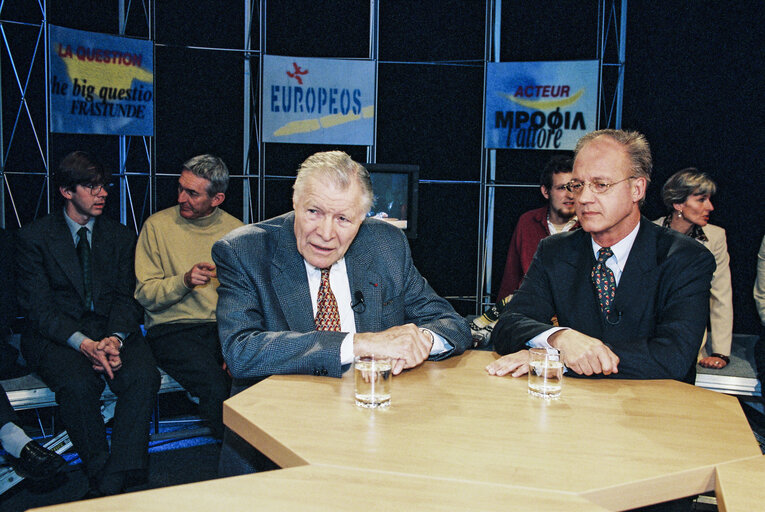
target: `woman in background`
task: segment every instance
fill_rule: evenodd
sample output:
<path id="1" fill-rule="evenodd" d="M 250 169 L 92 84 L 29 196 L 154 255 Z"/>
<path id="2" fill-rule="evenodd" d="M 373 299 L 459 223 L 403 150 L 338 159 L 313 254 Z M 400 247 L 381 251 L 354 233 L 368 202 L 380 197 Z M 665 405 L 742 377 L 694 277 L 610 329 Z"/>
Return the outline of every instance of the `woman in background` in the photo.
<path id="1" fill-rule="evenodd" d="M 716 184 L 705 174 L 694 168 L 686 168 L 669 177 L 662 190 L 662 199 L 669 212 L 666 217 L 659 218 L 654 222 L 692 237 L 707 247 L 714 255 L 717 265 L 711 283 L 709 328 L 701 347 L 699 364 L 705 368 L 720 369 L 728 365 L 732 342 L 733 316 L 731 277 L 725 229 L 709 224 L 709 213 L 714 210 L 710 198 L 716 191 Z M 708 345 L 705 352 L 705 344 L 708 340 Z"/>

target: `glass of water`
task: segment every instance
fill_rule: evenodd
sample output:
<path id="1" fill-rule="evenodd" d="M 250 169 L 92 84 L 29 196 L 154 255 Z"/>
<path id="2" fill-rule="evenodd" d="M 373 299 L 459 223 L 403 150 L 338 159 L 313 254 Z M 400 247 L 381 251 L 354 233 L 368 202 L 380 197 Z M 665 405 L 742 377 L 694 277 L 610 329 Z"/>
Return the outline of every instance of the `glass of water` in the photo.
<path id="1" fill-rule="evenodd" d="M 380 408 L 389 407 L 391 400 L 391 358 L 372 355 L 365 356 L 356 356 L 354 360 L 355 386 L 355 397 L 356 405 L 365 408 Z"/>
<path id="2" fill-rule="evenodd" d="M 530 395 L 548 399 L 558 399 L 561 393 L 563 378 L 563 363 L 562 363 L 559 350 L 552 348 L 531 348 L 530 353 L 528 379 L 528 391 Z"/>

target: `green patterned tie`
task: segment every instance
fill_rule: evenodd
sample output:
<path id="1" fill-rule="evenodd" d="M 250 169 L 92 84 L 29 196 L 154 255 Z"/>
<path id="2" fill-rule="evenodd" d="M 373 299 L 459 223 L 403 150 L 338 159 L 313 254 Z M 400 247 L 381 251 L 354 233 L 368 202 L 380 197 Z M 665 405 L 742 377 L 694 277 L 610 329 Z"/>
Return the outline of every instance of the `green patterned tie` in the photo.
<path id="1" fill-rule="evenodd" d="M 79 240 L 77 246 L 77 251 L 83 275 L 83 281 L 85 292 L 85 301 L 87 309 L 91 309 L 92 297 L 91 261 L 91 248 L 87 238 L 88 228 L 83 226 L 78 231 Z"/>

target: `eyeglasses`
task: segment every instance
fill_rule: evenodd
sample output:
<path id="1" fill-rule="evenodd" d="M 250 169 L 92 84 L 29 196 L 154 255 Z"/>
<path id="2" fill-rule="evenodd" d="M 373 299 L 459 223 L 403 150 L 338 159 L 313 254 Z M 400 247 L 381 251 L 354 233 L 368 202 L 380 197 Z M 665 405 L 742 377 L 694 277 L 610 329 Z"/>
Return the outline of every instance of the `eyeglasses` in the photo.
<path id="1" fill-rule="evenodd" d="M 112 185 L 111 183 L 91 183 L 89 184 L 82 184 L 83 187 L 89 189 L 91 195 L 97 195 L 101 193 L 105 189 L 109 191 Z"/>
<path id="2" fill-rule="evenodd" d="M 591 181 L 585 181 L 573 180 L 566 184 L 565 187 L 567 191 L 576 196 L 580 195 L 583 192 L 585 184 L 589 187 L 590 191 L 596 194 L 605 194 L 609 189 L 615 185 L 625 181 L 638 178 L 638 176 L 631 176 L 612 183 L 598 180 Z"/>

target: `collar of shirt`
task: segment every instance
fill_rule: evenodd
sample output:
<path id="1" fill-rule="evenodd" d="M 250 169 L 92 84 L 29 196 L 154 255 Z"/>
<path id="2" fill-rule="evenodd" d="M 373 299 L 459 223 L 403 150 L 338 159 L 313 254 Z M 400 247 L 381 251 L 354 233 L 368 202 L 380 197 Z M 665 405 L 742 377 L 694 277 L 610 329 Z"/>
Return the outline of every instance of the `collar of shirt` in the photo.
<path id="1" fill-rule="evenodd" d="M 354 311 L 351 307 L 352 301 L 347 269 L 344 258 L 342 258 L 330 267 L 330 286 L 337 302 L 341 323 L 341 331 L 348 333 L 355 333 L 356 331 Z M 321 270 L 313 266 L 304 260 L 308 280 L 309 288 L 312 304 L 313 315 L 315 318 L 317 311 L 317 298 L 321 280 Z"/>
<path id="2" fill-rule="evenodd" d="M 75 247 L 79 241 L 79 237 L 78 232 L 83 225 L 78 224 L 67 215 L 65 210 L 63 214 L 68 227 L 74 241 Z M 95 221 L 95 217 L 91 217 L 88 222 L 83 226 L 88 228 L 88 241 L 92 246 L 92 236 L 93 228 Z"/>
<path id="3" fill-rule="evenodd" d="M 570 231 L 576 223 L 577 219 L 576 215 L 575 215 L 565 223 L 559 231 L 557 231 L 555 226 L 550 220 L 549 215 L 548 211 L 547 220 L 547 224 L 550 235 L 554 234 L 566 232 Z"/>
<path id="4" fill-rule="evenodd" d="M 606 261 L 606 265 L 613 271 L 617 286 L 626 264 L 629 254 L 639 231 L 640 223 L 639 223 L 625 238 L 610 247 L 614 255 Z M 591 239 L 592 246 L 595 259 L 598 257 L 598 253 L 601 248 L 595 241 Z"/>

